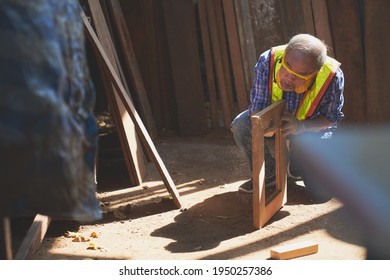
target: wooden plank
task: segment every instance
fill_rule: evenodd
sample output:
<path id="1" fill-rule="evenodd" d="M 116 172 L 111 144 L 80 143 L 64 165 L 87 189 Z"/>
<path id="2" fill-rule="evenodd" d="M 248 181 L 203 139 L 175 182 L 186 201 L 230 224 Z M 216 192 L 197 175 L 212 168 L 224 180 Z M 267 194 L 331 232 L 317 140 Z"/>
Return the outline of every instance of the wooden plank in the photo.
<path id="1" fill-rule="evenodd" d="M 220 98 L 222 105 L 222 110 L 225 128 L 229 128 L 232 120 L 233 114 L 229 105 L 225 74 L 224 73 L 224 68 L 222 60 L 221 47 L 220 39 L 218 35 L 217 23 L 216 21 L 214 9 L 213 1 L 206 1 L 206 5 L 207 15 L 210 31 L 211 42 L 213 58 L 214 58 L 215 70 L 217 77 L 217 82 Z"/>
<path id="2" fill-rule="evenodd" d="M 139 109 L 141 116 L 144 121 L 146 127 L 153 140 L 157 137 L 157 130 L 149 102 L 144 84 L 139 68 L 137 60 L 135 56 L 133 45 L 128 31 L 123 12 L 122 8 L 120 4 L 119 0 L 109 0 L 108 3 L 109 10 L 110 10 L 115 27 L 118 34 L 119 41 L 122 47 L 126 64 L 131 81 L 135 96 L 138 101 Z"/>
<path id="3" fill-rule="evenodd" d="M 95 52 L 98 59 L 102 61 L 116 90 L 126 109 L 133 121 L 137 130 L 138 134 L 142 141 L 150 157 L 154 163 L 161 176 L 166 187 L 173 198 L 175 204 L 179 209 L 181 206 L 180 197 L 175 185 L 168 172 L 153 143 L 134 106 L 131 100 L 127 94 L 120 80 L 97 37 L 91 25 L 88 21 L 83 11 L 81 14 L 86 30 L 86 34 Z"/>
<path id="4" fill-rule="evenodd" d="M 306 33 L 310 34 L 314 36 L 316 35 L 314 23 L 313 12 L 312 8 L 312 4 L 311 0 L 301 0 L 301 3 L 304 21 L 305 25 Z"/>
<path id="5" fill-rule="evenodd" d="M 127 168 L 130 176 L 130 180 L 134 185 L 138 185 L 142 183 L 143 179 L 146 175 L 146 167 L 144 157 L 140 143 L 135 130 L 134 124 L 121 100 L 118 95 L 115 89 L 113 87 L 114 94 L 113 99 L 109 98 L 110 104 L 110 108 L 112 108 L 112 114 L 119 137 L 124 155 Z M 116 63 L 114 46 L 111 40 L 111 36 L 99 1 L 89 0 L 88 1 L 94 24 L 97 32 L 102 41 L 102 45 L 106 51 L 109 59 L 112 63 L 116 73 L 119 73 L 119 67 Z M 130 95 L 125 91 L 128 96 Z"/>
<path id="6" fill-rule="evenodd" d="M 343 111 L 346 117 L 343 123 L 354 124 L 365 123 L 367 120 L 367 105 L 371 101 L 367 101 L 368 95 L 366 89 L 365 65 L 362 60 L 365 56 L 363 38 L 359 13 L 359 5 L 358 1 L 352 0 L 345 0 L 341 1 L 335 0 L 327 0 L 330 26 L 334 44 L 334 50 L 335 58 L 341 62 L 341 68 L 346 76 L 344 95 L 346 101 L 343 108 Z M 374 106 L 377 110 L 378 103 Z"/>
<path id="7" fill-rule="evenodd" d="M 226 36 L 226 31 L 225 24 L 223 16 L 223 10 L 221 0 L 217 0 L 215 1 L 211 1 L 211 5 L 214 6 L 214 15 L 216 22 L 217 32 L 220 44 L 220 51 L 223 68 L 223 73 L 225 77 L 226 95 L 222 95 L 222 97 L 226 98 L 231 114 L 235 117 L 238 113 L 234 102 L 233 89 L 233 78 L 231 74 L 231 65 L 229 55 L 228 44 Z M 228 127 L 227 125 L 226 128 L 230 128 L 230 122 Z M 231 120 L 234 119 L 230 117 Z"/>
<path id="8" fill-rule="evenodd" d="M 240 2 L 248 2 L 248 8 L 251 16 L 250 17 L 254 40 L 255 49 L 257 54 L 257 59 L 259 58 L 260 54 L 267 50 L 273 46 L 284 44 L 286 43 L 286 39 L 284 38 L 283 25 L 282 21 L 280 17 L 279 11 L 277 6 L 280 1 L 272 0 L 252 0 L 242 1 Z"/>
<path id="9" fill-rule="evenodd" d="M 234 3 L 237 20 L 239 39 L 241 47 L 241 51 L 242 59 L 244 66 L 245 79 L 246 89 L 248 96 L 250 91 L 252 87 L 253 79 L 253 69 L 257 61 L 256 51 L 254 45 L 253 32 L 251 24 L 248 2 L 239 0 L 234 0 Z"/>
<path id="10" fill-rule="evenodd" d="M 390 102 L 388 91 L 390 84 L 390 72 L 388 62 L 390 59 L 390 36 L 388 30 L 390 23 L 390 17 L 388 13 L 390 6 L 390 1 L 379 0 L 377 1 L 364 1 L 364 33 L 365 69 L 367 104 L 367 120 L 369 124 L 389 123 L 390 119 L 390 111 L 387 107 Z"/>
<path id="11" fill-rule="evenodd" d="M 222 0 L 226 30 L 228 40 L 230 56 L 234 80 L 235 92 L 236 94 L 238 110 L 241 112 L 248 109 L 249 101 L 249 94 L 246 90 L 244 74 L 244 68 L 242 59 L 241 55 L 241 51 L 237 27 L 237 21 L 234 6 L 233 0 Z"/>
<path id="12" fill-rule="evenodd" d="M 281 20 L 282 29 L 283 33 L 283 41 L 286 42 L 295 35 L 300 33 L 304 33 L 306 31 L 304 15 L 301 6 L 301 0 L 287 0 L 282 1 L 276 1 L 279 9 L 279 16 Z"/>
<path id="13" fill-rule="evenodd" d="M 10 260 L 13 258 L 12 247 L 11 229 L 10 218 L 8 217 L 0 217 L 0 260 Z"/>
<path id="14" fill-rule="evenodd" d="M 270 257 L 274 259 L 281 260 L 285 260 L 299 257 L 316 253 L 318 252 L 318 243 L 317 243 L 310 241 L 303 241 L 305 242 L 300 242 L 277 247 L 270 250 Z"/>
<path id="15" fill-rule="evenodd" d="M 201 31 L 203 52 L 204 54 L 205 67 L 206 73 L 207 85 L 210 107 L 211 127 L 215 128 L 219 127 L 218 111 L 217 98 L 216 86 L 215 81 L 214 68 L 212 56 L 209 27 L 208 23 L 206 5 L 205 0 L 198 0 L 198 9 L 199 19 Z"/>
<path id="16" fill-rule="evenodd" d="M 328 53 L 330 56 L 334 56 L 333 47 L 333 41 L 329 23 L 328 10 L 326 0 L 312 0 L 312 5 L 314 22 L 315 26 L 316 36 L 317 37 L 325 42 L 328 47 Z"/>
<path id="17" fill-rule="evenodd" d="M 173 81 L 169 51 L 164 18 L 163 5 L 162 1 L 156 0 L 154 3 L 155 27 L 155 45 L 157 57 L 156 71 L 158 79 L 158 87 L 153 98 L 156 99 L 156 103 L 161 109 L 162 128 L 166 131 L 178 131 L 180 130 L 179 126 L 178 113 L 175 97 L 174 85 Z M 150 16 L 148 20 L 152 20 Z M 152 54 L 148 55 L 152 57 Z"/>
<path id="18" fill-rule="evenodd" d="M 173 85 L 166 34 L 161 1 L 153 0 L 135 0 L 129 1 L 125 0 L 121 0 L 120 3 L 124 13 L 127 27 L 131 37 L 136 57 L 138 61 L 141 74 L 144 79 L 144 83 L 157 128 L 158 132 L 178 130 L 178 122 Z"/>
<path id="19" fill-rule="evenodd" d="M 201 71 L 197 36 L 195 20 L 195 12 L 194 5 L 192 0 L 183 0 L 179 1 L 173 0 L 164 0 L 162 3 L 164 15 L 164 20 L 167 34 L 171 67 L 173 78 L 179 124 L 180 134 L 184 136 L 191 136 L 205 134 L 207 127 L 203 85 L 201 75 Z"/>
<path id="20" fill-rule="evenodd" d="M 263 227 L 276 212 L 280 210 L 287 201 L 287 183 L 286 160 L 286 143 L 281 131 L 281 116 L 282 112 L 285 107 L 285 99 L 272 104 L 251 117 L 252 127 L 252 151 L 253 155 L 252 160 L 253 196 L 253 217 L 254 227 L 259 229 Z M 276 175 L 276 189 L 275 193 L 266 198 L 265 192 L 265 171 L 264 148 L 264 132 L 268 129 L 276 130 L 275 139 L 275 153 Z"/>
<path id="21" fill-rule="evenodd" d="M 103 13 L 104 18 L 104 22 L 107 28 L 108 33 L 110 36 L 106 39 L 110 42 L 112 51 L 113 51 L 114 62 L 118 72 L 118 74 L 121 79 L 126 91 L 131 99 L 133 99 L 132 98 L 129 86 L 123 70 L 121 64 L 122 58 L 119 58 L 118 51 L 117 53 L 116 41 L 113 34 L 114 34 L 114 30 L 112 24 L 112 23 L 109 18 L 109 13 L 107 5 L 107 1 L 101 1 L 101 9 Z"/>
<path id="22" fill-rule="evenodd" d="M 34 219 L 31 226 L 28 231 L 23 241 L 15 255 L 15 260 L 23 260 L 32 259 L 32 258 L 38 250 L 42 241 L 43 240 L 48 228 L 51 221 L 50 217 L 38 214 L 37 214 Z"/>

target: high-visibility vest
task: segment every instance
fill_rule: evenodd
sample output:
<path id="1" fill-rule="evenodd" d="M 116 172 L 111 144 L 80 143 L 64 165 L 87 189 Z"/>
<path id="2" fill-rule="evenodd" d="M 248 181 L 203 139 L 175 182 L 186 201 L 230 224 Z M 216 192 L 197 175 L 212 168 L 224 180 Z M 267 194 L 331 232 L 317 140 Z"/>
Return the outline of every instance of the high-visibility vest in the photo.
<path id="1" fill-rule="evenodd" d="M 300 103 L 297 111 L 296 116 L 298 120 L 303 120 L 311 117 L 314 113 L 318 105 L 326 91 L 337 70 L 340 66 L 340 63 L 336 60 L 330 57 L 327 57 L 326 61 L 320 70 L 317 74 L 314 82 L 305 93 Z M 283 90 L 277 85 L 275 76 L 281 65 L 280 61 L 285 51 L 286 45 L 280 45 L 282 46 L 273 47 L 271 50 L 270 69 L 269 78 L 269 88 L 273 103 L 278 101 L 282 99 L 283 95 Z"/>

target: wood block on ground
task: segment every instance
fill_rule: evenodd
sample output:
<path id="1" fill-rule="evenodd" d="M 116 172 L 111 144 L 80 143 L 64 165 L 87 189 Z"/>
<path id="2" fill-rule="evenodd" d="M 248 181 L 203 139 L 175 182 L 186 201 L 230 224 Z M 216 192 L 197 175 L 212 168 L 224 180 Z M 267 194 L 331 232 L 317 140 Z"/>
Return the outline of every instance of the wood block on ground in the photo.
<path id="1" fill-rule="evenodd" d="M 303 256 L 316 253 L 318 252 L 318 243 L 317 243 L 310 241 L 304 241 L 306 242 L 302 242 L 291 244 L 286 245 L 274 248 L 270 250 L 270 254 L 272 259 L 285 260 Z"/>

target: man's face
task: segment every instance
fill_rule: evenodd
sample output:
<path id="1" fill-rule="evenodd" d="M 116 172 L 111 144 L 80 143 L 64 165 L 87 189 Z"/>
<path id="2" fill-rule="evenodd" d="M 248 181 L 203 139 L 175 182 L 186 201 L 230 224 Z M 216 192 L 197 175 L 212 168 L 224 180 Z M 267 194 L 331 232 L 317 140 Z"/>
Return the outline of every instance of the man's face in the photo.
<path id="1" fill-rule="evenodd" d="M 284 56 L 282 62 L 282 66 L 279 73 L 280 79 L 280 85 L 284 91 L 295 91 L 296 88 L 303 86 L 306 81 L 310 79 L 315 75 L 316 70 L 316 62 L 314 58 L 303 53 L 298 50 L 289 50 Z"/>

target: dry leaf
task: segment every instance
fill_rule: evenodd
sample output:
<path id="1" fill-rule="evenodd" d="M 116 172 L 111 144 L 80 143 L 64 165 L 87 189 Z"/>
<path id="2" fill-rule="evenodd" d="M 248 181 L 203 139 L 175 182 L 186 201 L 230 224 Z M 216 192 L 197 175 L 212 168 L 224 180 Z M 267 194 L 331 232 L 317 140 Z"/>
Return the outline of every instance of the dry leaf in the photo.
<path id="1" fill-rule="evenodd" d="M 91 242 L 87 248 L 89 250 L 97 250 L 102 248 L 100 247 L 95 244 Z"/>
<path id="2" fill-rule="evenodd" d="M 75 237 L 72 241 L 73 242 L 86 242 L 90 241 L 90 239 L 80 235 L 80 236 Z"/>
<path id="3" fill-rule="evenodd" d="M 231 218 L 228 216 L 217 216 L 218 219 L 222 219 L 225 220 Z"/>

